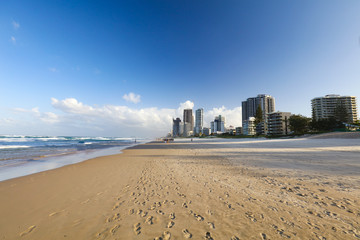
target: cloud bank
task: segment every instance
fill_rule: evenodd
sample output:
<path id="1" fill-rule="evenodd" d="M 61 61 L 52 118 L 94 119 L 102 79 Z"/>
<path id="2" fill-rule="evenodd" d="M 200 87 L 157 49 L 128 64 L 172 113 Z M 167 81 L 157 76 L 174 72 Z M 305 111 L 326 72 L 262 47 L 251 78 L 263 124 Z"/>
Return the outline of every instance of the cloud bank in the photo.
<path id="1" fill-rule="evenodd" d="M 30 129 L 40 129 L 49 131 L 47 132 L 38 132 L 24 133 L 22 134 L 45 135 L 84 135 L 91 136 L 146 137 L 158 137 L 166 135 L 172 129 L 172 119 L 178 117 L 182 118 L 184 108 L 194 108 L 195 104 L 189 100 L 179 104 L 178 108 L 159 108 L 155 107 L 136 109 L 126 106 L 111 105 L 97 106 L 91 106 L 83 103 L 74 98 L 68 98 L 61 100 L 52 97 L 51 102 L 53 112 L 42 112 L 36 107 L 29 110 L 18 108 L 14 110 L 25 122 L 18 120 L 8 119 L 6 124 L 9 130 L 10 124 L 25 126 L 27 124 Z M 224 106 L 218 108 L 214 108 L 204 112 L 204 126 L 209 128 L 210 122 L 216 116 L 221 114 L 226 117 L 226 125 L 240 126 L 241 120 L 241 108 L 237 107 L 232 109 L 228 109 Z"/>

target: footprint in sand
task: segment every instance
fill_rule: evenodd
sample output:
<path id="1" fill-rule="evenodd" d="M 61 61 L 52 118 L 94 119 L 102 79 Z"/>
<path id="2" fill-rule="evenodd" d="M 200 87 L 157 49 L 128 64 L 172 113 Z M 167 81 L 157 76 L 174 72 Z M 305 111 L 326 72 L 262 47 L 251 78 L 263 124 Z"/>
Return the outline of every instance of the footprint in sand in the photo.
<path id="1" fill-rule="evenodd" d="M 110 229 L 110 233 L 115 234 L 116 232 L 120 227 L 120 225 L 116 225 L 114 226 Z"/>
<path id="2" fill-rule="evenodd" d="M 139 235 L 141 232 L 141 227 L 140 223 L 138 223 L 134 225 L 134 231 L 136 235 Z"/>
<path id="3" fill-rule="evenodd" d="M 211 229 L 215 229 L 215 227 L 214 223 L 210 222 L 207 223 Z"/>
<path id="4" fill-rule="evenodd" d="M 195 217 L 197 221 L 203 221 L 204 219 L 201 215 L 195 214 L 194 213 L 194 217 Z"/>
<path id="5" fill-rule="evenodd" d="M 155 212 L 161 215 L 164 215 L 165 213 L 161 210 L 158 210 Z"/>
<path id="6" fill-rule="evenodd" d="M 145 211 L 143 212 L 142 212 L 141 216 L 144 217 L 146 217 L 148 213 L 149 212 Z"/>
<path id="7" fill-rule="evenodd" d="M 32 232 L 36 227 L 34 224 L 33 226 L 31 226 L 26 230 L 20 234 L 21 237 L 26 235 Z"/>
<path id="8" fill-rule="evenodd" d="M 261 238 L 264 240 L 268 239 L 267 238 L 266 234 L 264 233 L 260 233 Z"/>
<path id="9" fill-rule="evenodd" d="M 170 213 L 169 218 L 173 220 L 174 218 L 175 220 L 175 213 Z"/>
<path id="10" fill-rule="evenodd" d="M 171 233 L 167 231 L 166 230 L 163 234 L 163 239 L 166 240 L 170 240 L 171 238 Z"/>
<path id="11" fill-rule="evenodd" d="M 171 221 L 167 224 L 167 228 L 172 228 L 173 227 L 175 223 L 172 221 Z"/>
<path id="12" fill-rule="evenodd" d="M 192 236 L 192 235 L 187 229 L 183 229 L 182 232 L 185 238 L 191 238 Z"/>
<path id="13" fill-rule="evenodd" d="M 114 221 L 121 219 L 120 218 L 120 213 L 116 213 L 116 215 L 115 213 L 112 219 Z"/>
<path id="14" fill-rule="evenodd" d="M 154 217 L 152 216 L 150 216 L 144 221 L 150 225 L 154 224 L 153 223 L 153 221 Z"/>
<path id="15" fill-rule="evenodd" d="M 210 232 L 206 232 L 204 239 L 209 240 L 213 240 L 212 236 L 211 238 L 211 233 Z"/>
<path id="16" fill-rule="evenodd" d="M 50 213 L 49 216 L 50 217 L 52 217 L 61 213 L 65 211 L 63 209 L 62 211 Z"/>

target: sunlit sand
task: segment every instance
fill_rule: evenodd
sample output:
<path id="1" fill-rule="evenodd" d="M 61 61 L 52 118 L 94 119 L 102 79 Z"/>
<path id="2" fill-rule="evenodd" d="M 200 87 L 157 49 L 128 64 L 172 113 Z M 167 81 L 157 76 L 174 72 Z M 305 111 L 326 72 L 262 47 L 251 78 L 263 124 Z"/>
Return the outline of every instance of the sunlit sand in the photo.
<path id="1" fill-rule="evenodd" d="M 299 138 L 297 139 L 262 140 L 237 139 L 229 140 L 213 139 L 177 140 L 173 143 L 153 142 L 125 150 L 123 154 L 97 158 L 80 163 L 20 178 L 0 182 L 0 231 L 2 239 L 191 239 L 360 239 L 360 138 L 347 139 Z"/>

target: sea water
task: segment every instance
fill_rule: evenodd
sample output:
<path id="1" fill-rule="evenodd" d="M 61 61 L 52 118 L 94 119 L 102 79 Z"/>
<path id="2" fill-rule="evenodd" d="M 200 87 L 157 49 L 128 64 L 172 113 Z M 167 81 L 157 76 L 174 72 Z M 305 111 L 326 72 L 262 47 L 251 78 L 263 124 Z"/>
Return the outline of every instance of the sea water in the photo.
<path id="1" fill-rule="evenodd" d="M 147 139 L 124 138 L 104 137 L 81 137 L 59 136 L 35 136 L 1 135 L 0 138 L 0 181 L 44 171 L 79 162 L 96 157 L 120 153 L 124 149 L 131 146 L 148 141 Z"/>

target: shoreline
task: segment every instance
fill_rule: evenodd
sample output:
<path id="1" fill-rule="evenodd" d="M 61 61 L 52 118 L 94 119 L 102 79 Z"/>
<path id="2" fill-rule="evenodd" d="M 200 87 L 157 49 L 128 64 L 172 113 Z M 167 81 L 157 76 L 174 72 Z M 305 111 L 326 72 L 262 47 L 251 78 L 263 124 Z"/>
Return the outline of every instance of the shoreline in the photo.
<path id="1" fill-rule="evenodd" d="M 0 171 L 0 182 L 6 180 L 29 175 L 58 168 L 68 165 L 70 165 L 78 163 L 99 157 L 112 155 L 121 154 L 123 150 L 137 145 L 146 143 L 147 141 L 144 142 L 132 143 L 128 145 L 119 146 L 100 149 L 92 149 L 69 152 L 40 157 L 35 159 L 24 160 L 16 161 L 11 164 L 1 166 Z"/>
<path id="2" fill-rule="evenodd" d="M 324 238 L 329 239 L 360 239 L 360 190 L 358 183 L 360 176 L 349 176 L 345 171 L 340 177 L 321 173 L 311 174 L 304 170 L 283 169 L 278 167 L 264 167 L 260 161 L 278 161 L 281 165 L 290 157 L 311 165 L 319 163 L 305 160 L 310 156 L 336 161 L 340 155 L 344 164 L 352 164 L 353 168 L 359 167 L 360 162 L 352 160 L 360 153 L 359 144 L 355 144 L 352 149 L 346 149 L 346 140 L 335 147 L 336 141 L 306 139 L 298 141 L 265 141 L 261 142 L 227 141 L 176 141 L 172 143 L 151 142 L 125 149 L 122 154 L 101 157 L 43 172 L 0 182 L 0 231 L 2 239 L 152 239 L 159 238 L 166 239 L 203 238 L 207 236 L 216 239 L 275 239 L 279 238 L 302 239 Z M 284 159 L 277 157 L 282 146 Z M 303 154 L 306 149 L 310 150 L 309 155 Z"/>

